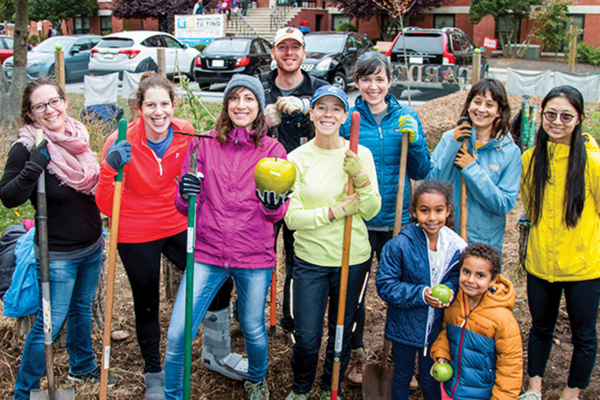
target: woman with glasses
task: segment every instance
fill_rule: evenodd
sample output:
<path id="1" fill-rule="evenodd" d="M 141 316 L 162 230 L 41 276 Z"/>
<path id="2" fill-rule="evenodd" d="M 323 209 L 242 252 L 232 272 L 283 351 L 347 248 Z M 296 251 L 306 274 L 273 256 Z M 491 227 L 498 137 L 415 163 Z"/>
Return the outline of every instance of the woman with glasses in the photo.
<path id="1" fill-rule="evenodd" d="M 481 242 L 491 245 L 501 252 L 503 243 L 506 220 L 505 216 L 515 205 L 517 198 L 521 173 L 521 164 L 520 151 L 509 132 L 510 110 L 505 89 L 502 83 L 493 79 L 483 79 L 473 85 L 468 94 L 456 128 L 443 134 L 431 157 L 431 169 L 427 179 L 451 183 L 454 187 L 455 220 L 460 222 L 461 212 L 461 178 L 465 182 L 468 194 L 468 243 Z M 465 140 L 468 144 L 468 150 L 464 151 L 461 147 Z M 455 228 L 459 232 L 460 224 Z"/>
<path id="2" fill-rule="evenodd" d="M 570 86 L 560 86 L 551 90 L 542 101 L 542 124 L 536 136 L 535 146 L 523 154 L 522 198 L 524 207 L 531 222 L 526 261 L 528 302 L 532 320 L 528 343 L 528 391 L 518 398 L 524 400 L 541 400 L 543 374 L 552 348 L 553 334 L 559 311 L 563 291 L 572 334 L 573 353 L 566 386 L 561 395 L 561 400 L 573 400 L 588 386 L 597 355 L 598 342 L 596 327 L 600 297 L 600 150 L 592 136 L 582 132 L 582 121 L 584 117 L 584 101 L 580 91 Z"/>
<path id="3" fill-rule="evenodd" d="M 42 78 L 28 84 L 24 91 L 21 114 L 24 124 L 19 131 L 19 138 L 11 148 L 0 183 L 0 198 L 5 206 L 10 208 L 22 205 L 29 199 L 37 213 L 37 179 L 44 173 L 47 201 L 49 258 L 50 262 L 50 284 L 53 340 L 57 336 L 67 316 L 67 347 L 70 367 L 67 378 L 74 381 L 99 381 L 101 371 L 94 361 L 91 337 L 91 308 L 102 262 L 103 235 L 100 214 L 94 198 L 99 172 L 97 157 L 89 148 L 89 134 L 83 124 L 67 116 L 68 103 L 63 90 L 54 79 Z M 24 345 L 22 360 L 15 384 L 14 399 L 29 399 L 31 390 L 40 388 L 39 381 L 46 371 L 42 303 L 40 295 L 37 317 Z M 39 280 L 39 240 L 37 234 L 34 240 L 36 264 Z M 34 132 L 39 129 L 43 131 L 43 140 L 37 145 Z M 109 377 L 109 387 L 115 384 L 114 378 Z"/>

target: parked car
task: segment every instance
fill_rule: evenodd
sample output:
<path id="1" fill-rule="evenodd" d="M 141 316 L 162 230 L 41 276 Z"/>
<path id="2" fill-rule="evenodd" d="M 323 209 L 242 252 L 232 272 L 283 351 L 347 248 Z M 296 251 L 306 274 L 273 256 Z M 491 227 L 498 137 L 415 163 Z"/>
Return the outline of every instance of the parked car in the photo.
<path id="1" fill-rule="evenodd" d="M 390 49 L 386 55 L 391 62 L 394 70 L 394 77 L 391 92 L 398 97 L 403 90 L 407 88 L 406 80 L 408 73 L 402 70 L 405 66 L 405 61 L 413 78 L 410 83 L 411 89 L 440 89 L 451 92 L 470 82 L 472 71 L 473 54 L 476 47 L 473 42 L 462 30 L 452 27 L 437 29 L 429 29 L 409 27 L 396 36 Z M 489 67 L 486 58 L 482 57 L 480 76 L 487 76 Z M 455 80 L 449 75 L 448 68 L 451 68 Z M 409 60 L 405 60 L 404 47 L 406 47 L 406 56 Z"/>
<path id="2" fill-rule="evenodd" d="M 55 53 L 57 46 L 61 47 L 64 53 L 65 73 L 65 77 L 67 82 L 79 81 L 83 81 L 83 76 L 88 75 L 88 64 L 90 56 L 90 50 L 100 41 L 101 37 L 94 35 L 82 35 L 78 36 L 59 36 L 48 38 L 39 44 L 27 53 L 27 81 L 35 80 L 40 77 L 53 76 L 55 72 Z M 3 67 L 8 79 L 12 79 L 13 57 L 9 57 L 3 62 Z"/>
<path id="3" fill-rule="evenodd" d="M 307 55 L 302 65 L 302 69 L 315 77 L 323 79 L 345 91 L 353 82 L 350 72 L 351 68 L 354 64 L 360 55 L 372 48 L 371 43 L 368 36 L 354 32 L 346 32 L 324 31 L 322 32 L 316 32 L 305 35 L 305 48 Z"/>
<path id="4" fill-rule="evenodd" d="M 5 60 L 13 55 L 13 46 L 14 40 L 12 37 L 4 35 L 0 35 L 0 63 L 3 63 Z"/>
<path id="5" fill-rule="evenodd" d="M 261 38 L 237 37 L 229 37 L 216 39 L 210 43 L 196 59 L 195 64 L 195 78 L 202 90 L 208 89 L 212 83 L 225 83 L 229 81 L 234 74 L 240 74 L 253 75 L 263 82 L 270 71 L 271 57 L 271 44 L 267 41 Z"/>
<path id="6" fill-rule="evenodd" d="M 121 79 L 123 71 L 136 72 L 141 72 L 149 70 L 157 71 L 157 52 L 159 48 L 165 49 L 166 67 L 167 76 L 177 75 L 179 70 L 193 80 L 194 64 L 195 57 L 200 53 L 196 48 L 189 47 L 170 34 L 161 32 L 149 31 L 128 31 L 111 34 L 102 38 L 98 45 L 92 49 L 89 65 L 90 74 L 96 76 L 118 72 Z"/>

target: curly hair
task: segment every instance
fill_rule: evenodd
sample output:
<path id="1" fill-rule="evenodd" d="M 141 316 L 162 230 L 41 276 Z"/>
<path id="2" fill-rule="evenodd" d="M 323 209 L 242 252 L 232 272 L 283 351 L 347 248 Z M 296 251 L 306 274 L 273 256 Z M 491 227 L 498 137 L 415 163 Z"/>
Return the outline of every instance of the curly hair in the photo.
<path id="1" fill-rule="evenodd" d="M 444 196 L 446 201 L 446 206 L 449 212 L 445 225 L 451 229 L 454 229 L 455 222 L 454 217 L 453 190 L 453 186 L 450 184 L 446 184 L 436 181 L 426 181 L 417 187 L 412 197 L 410 206 L 408 211 L 411 215 L 415 214 L 420 196 L 425 193 L 438 193 Z M 411 223 L 417 220 L 415 216 L 411 216 L 410 221 Z"/>
<path id="2" fill-rule="evenodd" d="M 476 242 L 471 244 L 466 247 L 464 251 L 460 254 L 459 261 L 460 268 L 464 262 L 467 257 L 477 257 L 485 260 L 489 262 L 490 266 L 490 272 L 493 279 L 500 274 L 502 266 L 500 252 L 496 249 L 490 245 L 480 242 Z"/>
<path id="3" fill-rule="evenodd" d="M 34 91 L 41 87 L 46 85 L 54 87 L 56 90 L 58 95 L 64 100 L 66 96 L 65 92 L 55 78 L 51 77 L 43 77 L 29 83 L 24 89 L 22 102 L 21 109 L 21 123 L 25 125 L 34 123 L 34 121 L 28 114 L 30 111 L 32 106 L 31 101 L 31 96 Z"/>

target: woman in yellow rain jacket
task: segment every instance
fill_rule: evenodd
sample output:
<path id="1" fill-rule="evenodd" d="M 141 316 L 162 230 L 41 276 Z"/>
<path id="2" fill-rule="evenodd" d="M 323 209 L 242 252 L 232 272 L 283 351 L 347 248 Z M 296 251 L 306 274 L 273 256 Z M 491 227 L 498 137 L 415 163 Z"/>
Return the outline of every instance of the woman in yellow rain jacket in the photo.
<path id="1" fill-rule="evenodd" d="M 522 199 L 527 214 L 532 223 L 529 237 L 526 263 L 528 300 L 532 321 L 528 344 L 528 361 L 529 389 L 518 399 L 527 400 L 541 400 L 543 374 L 551 351 L 553 335 L 563 290 L 572 332 L 573 354 L 566 387 L 562 393 L 561 400 L 574 400 L 588 385 L 595 362 L 598 345 L 596 326 L 600 296 L 600 151 L 597 143 L 590 135 L 582 133 L 582 122 L 584 115 L 584 103 L 581 93 L 570 85 L 553 88 L 542 101 L 542 125 L 538 131 L 534 147 L 522 155 Z"/>

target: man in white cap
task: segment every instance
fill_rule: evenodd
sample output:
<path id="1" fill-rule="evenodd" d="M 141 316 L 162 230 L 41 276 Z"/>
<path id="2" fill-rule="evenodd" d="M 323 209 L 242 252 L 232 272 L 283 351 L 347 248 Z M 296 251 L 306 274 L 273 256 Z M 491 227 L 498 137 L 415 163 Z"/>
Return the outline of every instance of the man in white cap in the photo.
<path id="1" fill-rule="evenodd" d="M 277 138 L 283 145 L 288 153 L 309 140 L 312 136 L 310 125 L 310 118 L 308 114 L 310 99 L 318 88 L 329 84 L 325 81 L 311 76 L 300 68 L 306 56 L 304 36 L 300 30 L 294 27 L 285 27 L 278 30 L 275 35 L 271 55 L 277 64 L 277 69 L 272 71 L 263 83 L 266 105 L 265 114 L 270 127 L 269 135 Z M 291 315 L 290 292 L 294 258 L 293 233 L 282 221 L 276 224 L 276 237 L 282 224 L 286 269 L 286 277 L 284 286 L 283 307 L 283 314 L 280 324 L 289 341 L 293 344 L 293 319 Z"/>

